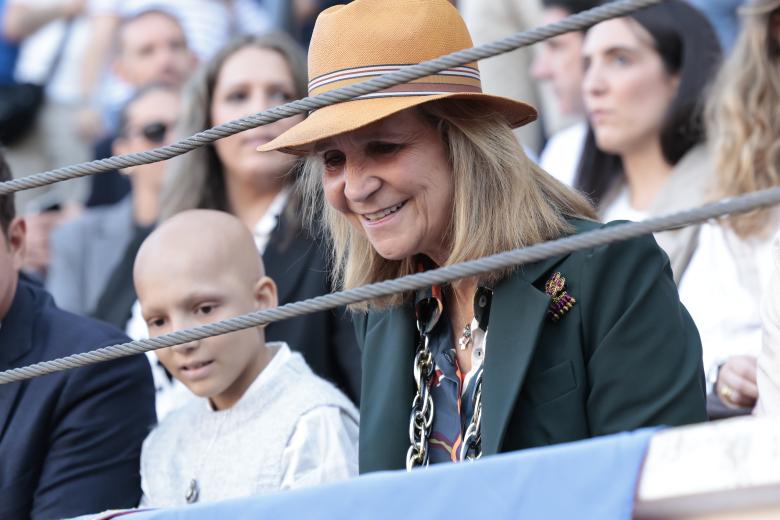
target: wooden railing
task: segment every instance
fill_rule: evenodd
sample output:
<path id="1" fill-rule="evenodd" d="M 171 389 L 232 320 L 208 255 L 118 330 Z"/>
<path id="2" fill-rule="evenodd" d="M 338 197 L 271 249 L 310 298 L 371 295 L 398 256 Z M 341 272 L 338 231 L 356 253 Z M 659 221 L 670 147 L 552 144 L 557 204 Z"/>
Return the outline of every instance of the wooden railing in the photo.
<path id="1" fill-rule="evenodd" d="M 722 520 L 731 519 L 780 519 L 780 417 L 745 417 L 662 431 L 653 437 L 643 468 L 638 491 L 634 517 L 638 520 L 681 518 Z"/>

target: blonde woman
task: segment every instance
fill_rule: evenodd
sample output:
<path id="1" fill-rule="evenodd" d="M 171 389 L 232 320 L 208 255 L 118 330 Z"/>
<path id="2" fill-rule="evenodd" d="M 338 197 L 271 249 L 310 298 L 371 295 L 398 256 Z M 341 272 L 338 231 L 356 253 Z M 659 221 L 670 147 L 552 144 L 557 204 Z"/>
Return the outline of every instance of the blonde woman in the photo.
<path id="1" fill-rule="evenodd" d="M 773 265 L 770 245 L 774 234 L 779 230 L 778 209 L 771 208 L 709 223 L 701 227 L 696 251 L 679 286 L 681 299 L 691 313 L 702 337 L 705 370 L 708 374 L 710 415 L 719 416 L 750 412 L 759 394 L 756 379 L 756 360 L 761 344 L 760 302 L 769 281 Z M 734 49 L 719 74 L 707 107 L 708 138 L 715 153 L 715 177 L 711 197 L 716 200 L 780 185 L 780 41 L 778 33 L 780 22 L 780 0 L 757 0 L 742 9 L 743 29 Z"/>
<path id="2" fill-rule="evenodd" d="M 358 337 L 363 349 L 363 389 L 361 397 L 360 468 L 362 472 L 424 465 L 568 441 L 656 424 L 684 424 L 705 419 L 701 350 L 696 330 L 678 299 L 666 256 L 649 237 L 558 257 L 409 294 L 399 294 L 355 307 Z M 335 276 L 343 287 L 350 288 L 601 227 L 589 203 L 528 161 L 510 130 L 535 119 L 536 110 L 518 101 L 482 94 L 477 64 L 470 64 L 356 100 L 321 109 L 259 150 L 280 150 L 307 155 L 306 190 L 312 200 L 324 203 L 323 223 L 332 238 Z M 414 63 L 470 46 L 472 41 L 458 13 L 447 0 L 359 0 L 324 11 L 318 19 L 309 52 L 309 94 L 317 94 L 360 81 L 405 63 Z"/>

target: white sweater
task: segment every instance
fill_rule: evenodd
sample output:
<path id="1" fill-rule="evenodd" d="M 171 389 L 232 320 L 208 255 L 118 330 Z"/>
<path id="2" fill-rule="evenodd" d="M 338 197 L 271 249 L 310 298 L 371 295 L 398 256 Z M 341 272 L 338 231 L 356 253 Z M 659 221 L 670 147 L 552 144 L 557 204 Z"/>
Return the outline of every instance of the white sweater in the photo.
<path id="1" fill-rule="evenodd" d="M 347 478 L 357 474 L 357 440 L 358 412 L 352 403 L 332 385 L 313 374 L 299 354 L 291 352 L 285 343 L 269 343 L 269 348 L 278 349 L 271 361 L 232 408 L 214 412 L 206 399 L 199 399 L 170 414 L 145 440 L 141 455 L 142 505 L 167 507 L 187 504 L 186 496 L 193 480 L 198 484 L 198 503 L 252 495 Z"/>

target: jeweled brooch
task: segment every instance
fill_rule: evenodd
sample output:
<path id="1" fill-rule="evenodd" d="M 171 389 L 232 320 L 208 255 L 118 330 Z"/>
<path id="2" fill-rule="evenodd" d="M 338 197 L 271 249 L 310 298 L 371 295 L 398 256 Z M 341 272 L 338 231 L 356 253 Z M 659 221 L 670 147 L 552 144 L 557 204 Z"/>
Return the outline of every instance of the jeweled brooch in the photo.
<path id="1" fill-rule="evenodd" d="M 555 272 L 545 285 L 545 292 L 552 300 L 547 312 L 547 316 L 551 321 L 556 322 L 560 320 L 576 303 L 576 299 L 565 290 L 566 286 L 566 280 L 560 272 Z"/>

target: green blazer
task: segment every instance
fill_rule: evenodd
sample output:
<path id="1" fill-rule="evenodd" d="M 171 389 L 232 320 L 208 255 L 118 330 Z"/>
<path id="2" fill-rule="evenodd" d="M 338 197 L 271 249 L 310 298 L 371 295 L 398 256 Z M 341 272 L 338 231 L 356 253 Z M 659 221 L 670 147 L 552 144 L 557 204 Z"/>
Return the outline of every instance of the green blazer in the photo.
<path id="1" fill-rule="evenodd" d="M 552 258 L 523 266 L 494 287 L 483 377 L 482 451 L 486 455 L 571 441 L 654 425 L 682 425 L 706 420 L 705 389 L 700 338 L 691 317 L 680 302 L 667 257 L 650 236 Z M 370 312 L 354 317 L 363 361 L 359 456 L 361 473 L 404 468 L 411 406 L 415 390 L 411 369 L 418 341 L 412 304 L 377 312 Z M 557 271 L 566 278 L 566 290 L 578 301 L 557 323 L 546 317 L 552 299 L 544 291 L 545 282 Z M 603 226 L 595 222 L 573 221 L 578 233 Z"/>

